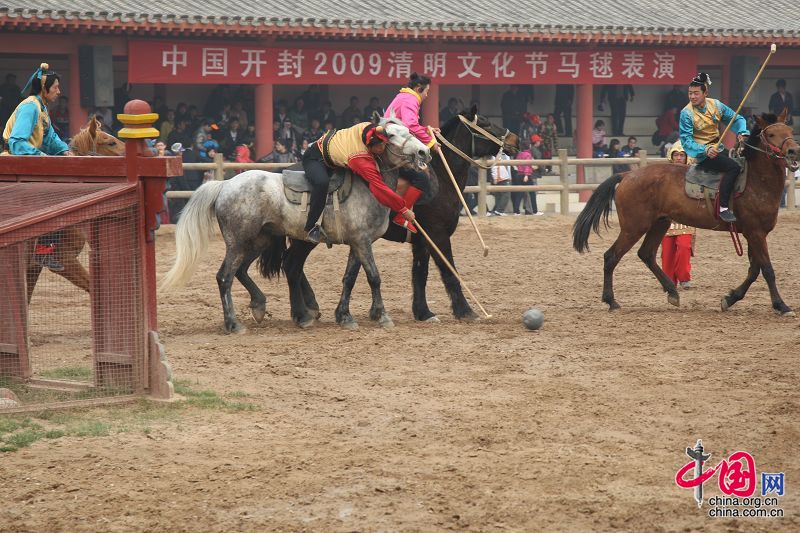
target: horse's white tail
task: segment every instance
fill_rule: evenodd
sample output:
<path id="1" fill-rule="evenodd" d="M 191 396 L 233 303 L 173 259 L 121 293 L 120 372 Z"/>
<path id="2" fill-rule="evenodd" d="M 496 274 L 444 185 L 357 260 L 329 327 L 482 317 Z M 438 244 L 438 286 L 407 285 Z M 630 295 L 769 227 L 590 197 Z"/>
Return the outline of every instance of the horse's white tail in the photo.
<path id="1" fill-rule="evenodd" d="M 174 265 L 162 280 L 161 289 L 167 289 L 184 285 L 191 277 L 196 267 L 196 263 L 207 251 L 210 238 L 213 234 L 215 223 L 215 209 L 214 205 L 225 181 L 209 181 L 197 189 L 182 211 L 175 231 L 176 247 L 176 259 Z"/>

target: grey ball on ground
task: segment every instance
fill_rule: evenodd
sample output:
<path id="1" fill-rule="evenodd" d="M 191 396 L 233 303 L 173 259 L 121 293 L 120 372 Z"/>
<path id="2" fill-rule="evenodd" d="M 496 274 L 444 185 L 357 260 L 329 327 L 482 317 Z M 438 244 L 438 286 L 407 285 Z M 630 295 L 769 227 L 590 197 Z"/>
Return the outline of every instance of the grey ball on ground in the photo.
<path id="1" fill-rule="evenodd" d="M 526 311 L 523 315 L 523 322 L 526 327 L 531 330 L 537 330 L 541 328 L 544 322 L 544 315 L 542 311 L 535 308 L 531 308 Z"/>

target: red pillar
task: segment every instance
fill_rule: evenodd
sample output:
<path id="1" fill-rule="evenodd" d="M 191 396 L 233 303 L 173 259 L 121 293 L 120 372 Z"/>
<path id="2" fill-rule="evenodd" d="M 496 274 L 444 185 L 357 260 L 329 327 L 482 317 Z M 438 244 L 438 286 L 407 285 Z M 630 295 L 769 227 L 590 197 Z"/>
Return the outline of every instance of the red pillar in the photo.
<path id="1" fill-rule="evenodd" d="M 81 128 L 87 124 L 88 120 L 88 113 L 80 104 L 80 74 L 78 54 L 77 44 L 69 55 L 69 79 L 67 97 L 68 95 L 68 108 L 70 123 L 70 136 L 73 136 L 79 132 Z"/>
<path id="2" fill-rule="evenodd" d="M 439 127 L 440 91 L 440 87 L 438 84 L 432 83 L 430 87 L 428 96 L 422 105 L 421 112 L 421 124 L 424 126 Z"/>
<path id="3" fill-rule="evenodd" d="M 256 85 L 255 92 L 255 120 L 256 130 L 255 157 L 260 158 L 269 153 L 273 150 L 273 86 L 272 84 Z"/>
<path id="4" fill-rule="evenodd" d="M 578 158 L 592 158 L 592 140 L 591 140 L 593 125 L 593 84 L 582 84 L 577 86 L 576 97 L 577 101 L 576 110 L 576 129 L 575 142 Z M 577 167 L 577 183 L 585 183 L 585 173 L 583 167 Z M 585 202 L 591 195 L 591 191 L 581 191 L 579 194 L 580 201 Z"/>

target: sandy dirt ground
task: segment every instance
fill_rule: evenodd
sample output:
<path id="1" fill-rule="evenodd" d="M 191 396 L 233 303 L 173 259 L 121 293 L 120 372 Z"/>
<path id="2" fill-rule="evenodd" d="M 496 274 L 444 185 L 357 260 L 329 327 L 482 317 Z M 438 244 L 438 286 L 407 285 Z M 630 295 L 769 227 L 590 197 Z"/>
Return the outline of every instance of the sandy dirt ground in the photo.
<path id="1" fill-rule="evenodd" d="M 322 307 L 322 321 L 308 331 L 291 324 L 285 280 L 257 281 L 268 296 L 269 317 L 258 325 L 248 316 L 246 292 L 237 284 L 233 299 L 249 332 L 236 336 L 224 335 L 215 274 L 225 250 L 218 238 L 187 288 L 160 296 L 160 330 L 176 376 L 218 392 L 243 391 L 259 409 L 247 412 L 192 411 L 178 422 L 165 423 L 151 434 L 119 433 L 108 437 L 44 440 L 15 453 L 0 454 L 0 531 L 364 531 L 465 529 L 474 531 L 611 530 L 646 531 L 706 530 L 800 530 L 797 481 L 800 477 L 798 365 L 800 320 L 773 315 L 765 282 L 759 278 L 744 300 L 724 315 L 718 310 L 721 296 L 744 279 L 747 260 L 735 256 L 728 234 L 700 231 L 693 263 L 695 288 L 681 292 L 681 308 L 670 306 L 656 281 L 633 252 L 617 268 L 616 295 L 624 309 L 612 314 L 600 301 L 603 253 L 617 232 L 592 237 L 592 252 L 581 256 L 571 249 L 571 219 L 556 217 L 506 217 L 479 221 L 492 253 L 483 259 L 476 236 L 462 223 L 454 243 L 459 270 L 494 318 L 473 323 L 455 322 L 437 272 L 431 276 L 428 295 L 441 324 L 415 324 L 410 311 L 410 247 L 384 242 L 375 245 L 387 308 L 397 327 L 384 331 L 368 319 L 369 291 L 362 272 L 351 307 L 361 327 L 356 332 L 341 330 L 333 321 L 347 249 L 316 250 L 306 270 Z M 701 437 L 714 465 L 738 449 L 754 454 L 757 471 L 786 473 L 783 519 L 708 518 L 708 501 L 699 511 L 689 490 L 676 487 L 675 474 L 688 460 L 684 449 Z M 800 311 L 800 214 L 783 214 L 770 240 L 772 260 L 785 301 Z M 165 273 L 175 254 L 169 228 L 158 236 L 159 271 Z M 525 330 L 521 314 L 532 305 L 544 311 L 547 321 L 538 333 Z M 716 475 L 706 486 L 706 497 L 720 496 Z"/>

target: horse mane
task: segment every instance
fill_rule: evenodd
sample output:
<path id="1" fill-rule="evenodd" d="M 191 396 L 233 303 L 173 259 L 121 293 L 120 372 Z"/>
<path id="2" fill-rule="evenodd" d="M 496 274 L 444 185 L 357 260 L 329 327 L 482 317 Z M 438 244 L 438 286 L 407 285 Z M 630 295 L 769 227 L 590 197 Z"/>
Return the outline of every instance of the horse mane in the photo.
<path id="1" fill-rule="evenodd" d="M 457 126 L 460 121 L 459 116 L 467 111 L 462 111 L 452 117 L 444 124 L 440 126 L 441 132 L 443 136 L 448 137 Z"/>
<path id="2" fill-rule="evenodd" d="M 82 155 L 89 155 L 92 150 L 92 147 L 88 128 L 82 128 L 72 139 L 70 143 L 70 149 L 74 149 L 75 152 Z"/>

